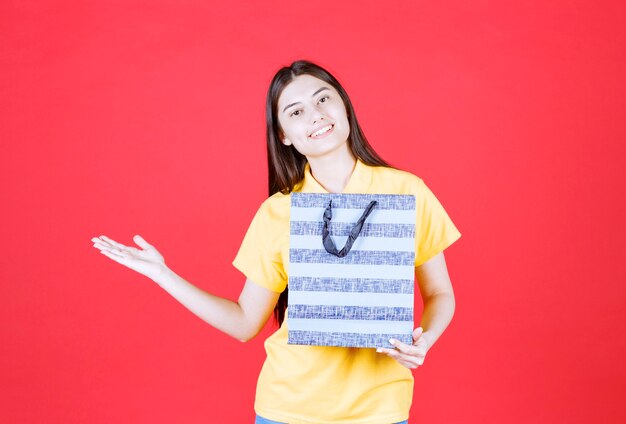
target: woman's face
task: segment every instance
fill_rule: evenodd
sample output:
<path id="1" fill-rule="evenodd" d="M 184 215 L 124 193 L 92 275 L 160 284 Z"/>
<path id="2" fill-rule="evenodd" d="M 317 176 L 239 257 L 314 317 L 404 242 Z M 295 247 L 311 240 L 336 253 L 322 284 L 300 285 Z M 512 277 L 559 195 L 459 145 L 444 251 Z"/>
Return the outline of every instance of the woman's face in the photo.
<path id="1" fill-rule="evenodd" d="M 277 111 L 278 121 L 283 132 L 281 140 L 285 145 L 292 145 L 299 152 L 308 158 L 323 156 L 345 146 L 349 135 L 350 129 L 345 106 L 338 92 L 329 83 L 307 74 L 296 76 L 284 89 L 278 100 L 278 107 Z"/>

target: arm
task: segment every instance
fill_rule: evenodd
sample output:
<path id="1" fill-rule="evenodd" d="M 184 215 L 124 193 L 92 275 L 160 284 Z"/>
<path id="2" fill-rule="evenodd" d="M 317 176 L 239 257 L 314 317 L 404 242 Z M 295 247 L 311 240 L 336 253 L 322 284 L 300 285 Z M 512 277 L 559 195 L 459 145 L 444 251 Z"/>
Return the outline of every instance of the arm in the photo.
<path id="1" fill-rule="evenodd" d="M 443 252 L 416 268 L 416 275 L 424 306 L 421 323 L 420 325 L 423 329 L 422 337 L 426 339 L 429 349 L 437 341 L 450 322 L 453 316 L 455 308 L 455 299 Z"/>
<path id="2" fill-rule="evenodd" d="M 162 255 L 150 244 L 137 234 L 134 239 L 141 249 L 123 245 L 105 236 L 91 238 L 95 248 L 99 249 L 102 254 L 123 265 L 150 278 L 191 311 L 210 325 L 242 341 L 248 341 L 258 334 L 271 314 L 279 297 L 279 293 L 271 291 L 247 280 L 239 298 L 238 302 L 215 296 L 197 287 L 183 279 L 168 268 Z"/>
<path id="3" fill-rule="evenodd" d="M 451 282 L 448 273 L 443 252 L 441 252 L 420 266 L 416 268 L 416 275 L 424 306 L 420 327 L 413 332 L 414 345 L 407 345 L 396 340 L 392 341 L 396 349 L 387 349 L 381 348 L 377 350 L 392 357 L 408 368 L 415 368 L 422 365 L 427 352 L 441 335 L 451 321 L 455 308 L 455 300 Z"/>
<path id="4" fill-rule="evenodd" d="M 264 326 L 271 314 L 279 297 L 279 293 L 271 291 L 247 279 L 237 302 L 210 294 L 188 282 L 166 267 L 160 275 L 153 280 L 188 309 L 200 318 L 217 329 L 243 342 L 247 341 L 255 337 Z"/>

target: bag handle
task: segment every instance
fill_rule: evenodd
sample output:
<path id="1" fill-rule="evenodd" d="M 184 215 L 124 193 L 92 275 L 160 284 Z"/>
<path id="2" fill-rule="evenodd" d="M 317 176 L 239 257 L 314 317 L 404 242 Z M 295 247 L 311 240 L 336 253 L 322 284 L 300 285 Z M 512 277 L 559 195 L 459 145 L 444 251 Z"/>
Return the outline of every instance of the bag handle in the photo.
<path id="1" fill-rule="evenodd" d="M 370 202 L 361 216 L 350 232 L 345 245 L 340 251 L 338 251 L 334 242 L 330 236 L 329 229 L 329 225 L 332 218 L 332 198 L 325 210 L 323 217 L 324 223 L 322 231 L 322 238 L 324 247 L 327 252 L 341 258 L 346 256 L 351 249 L 353 244 L 359 236 L 365 221 L 377 203 L 375 200 Z"/>

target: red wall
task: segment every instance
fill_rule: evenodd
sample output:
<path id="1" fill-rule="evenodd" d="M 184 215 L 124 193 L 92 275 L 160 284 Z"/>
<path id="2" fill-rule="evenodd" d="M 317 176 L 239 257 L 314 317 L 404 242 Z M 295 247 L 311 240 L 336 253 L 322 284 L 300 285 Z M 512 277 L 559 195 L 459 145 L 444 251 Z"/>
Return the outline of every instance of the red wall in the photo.
<path id="1" fill-rule="evenodd" d="M 245 279 L 230 265 L 254 212 L 267 193 L 264 141 L 264 97 L 272 75 L 280 67 L 302 57 L 326 66 L 346 86 L 368 139 L 387 160 L 422 177 L 439 198 L 464 236 L 445 253 L 458 302 L 453 322 L 417 371 L 411 423 L 620 423 L 626 420 L 623 398 L 626 389 L 624 311 L 626 297 L 624 172 L 626 39 L 622 1 L 433 2 L 325 1 L 314 2 L 104 1 L 2 1 L 0 12 L 1 265 L 0 270 L 0 421 L 28 423 L 252 422 L 255 381 L 264 358 L 263 341 L 273 328 L 245 345 L 206 325 L 149 280 L 108 259 L 92 247 L 91 237 L 104 234 L 128 245 L 138 233 L 164 253 L 167 264 L 180 275 L 212 293 L 236 299 Z"/>

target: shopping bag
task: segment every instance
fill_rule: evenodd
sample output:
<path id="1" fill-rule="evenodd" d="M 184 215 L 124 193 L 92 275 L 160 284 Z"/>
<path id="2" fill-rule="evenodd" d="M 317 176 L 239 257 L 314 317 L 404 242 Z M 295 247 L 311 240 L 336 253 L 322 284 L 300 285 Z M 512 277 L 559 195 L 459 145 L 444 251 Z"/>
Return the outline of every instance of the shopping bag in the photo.
<path id="1" fill-rule="evenodd" d="M 392 347 L 388 340 L 393 338 L 412 345 L 415 263 L 415 197 L 411 195 L 372 194 L 298 193 L 291 193 L 287 326 L 288 332 L 288 344 L 351 347 Z"/>

